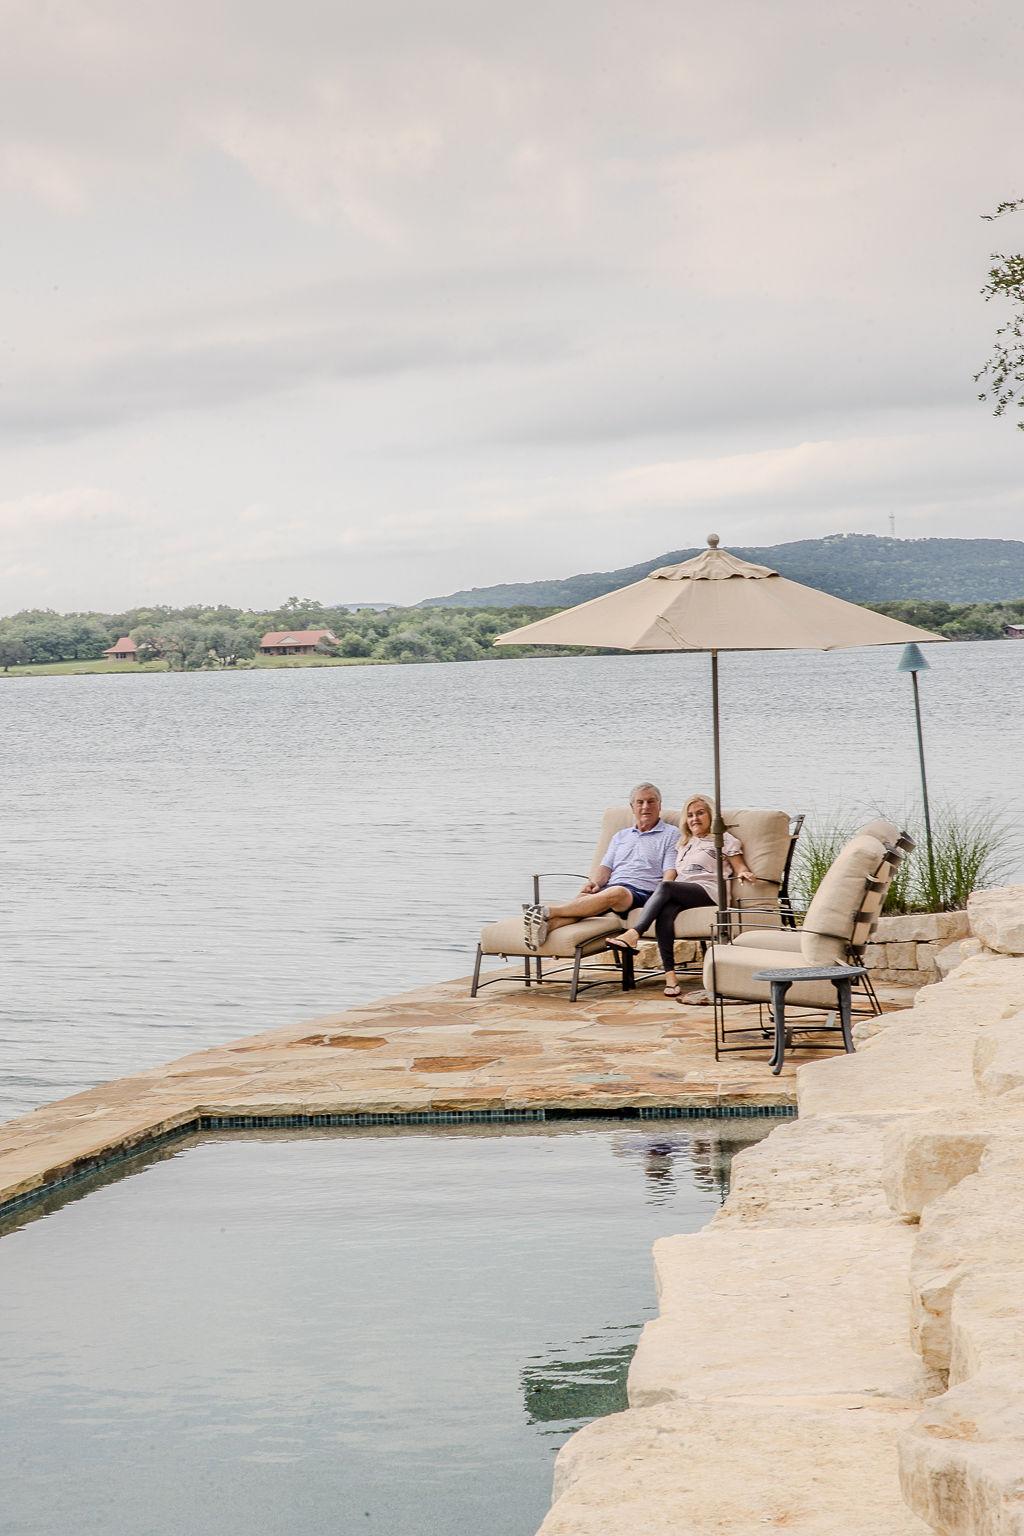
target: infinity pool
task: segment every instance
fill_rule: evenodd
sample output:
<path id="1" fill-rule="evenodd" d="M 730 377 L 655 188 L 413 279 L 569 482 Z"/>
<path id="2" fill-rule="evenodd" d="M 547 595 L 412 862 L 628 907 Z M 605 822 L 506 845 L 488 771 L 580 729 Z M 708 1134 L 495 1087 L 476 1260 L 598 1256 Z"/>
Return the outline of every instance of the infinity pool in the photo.
<path id="1" fill-rule="evenodd" d="M 38 1217 L 23 1217 L 0 1241 L 0 1349 L 6 1466 L 0 1529 L 22 1536 L 179 1536 L 188 1530 L 226 1536 L 363 1532 L 402 1536 L 530 1536 L 548 1509 L 554 1452 L 587 1419 L 625 1407 L 625 1373 L 642 1323 L 656 1310 L 649 1249 L 659 1235 L 702 1227 L 725 1197 L 732 1153 L 780 1122 L 747 1119 L 374 1129 L 200 1138 Z"/>

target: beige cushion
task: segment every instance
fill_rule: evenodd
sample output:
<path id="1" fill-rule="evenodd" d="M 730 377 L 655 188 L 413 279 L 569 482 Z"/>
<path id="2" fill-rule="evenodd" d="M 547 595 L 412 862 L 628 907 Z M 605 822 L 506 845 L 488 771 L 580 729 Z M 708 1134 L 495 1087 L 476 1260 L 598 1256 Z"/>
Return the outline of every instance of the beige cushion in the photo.
<path id="1" fill-rule="evenodd" d="M 732 999 L 749 1002 L 770 1002 L 770 982 L 756 982 L 752 980 L 753 973 L 765 969 L 780 969 L 798 962 L 798 957 L 775 948 L 756 948 L 743 943 L 709 947 L 704 961 L 703 982 L 710 994 L 716 986 L 720 995 Z M 830 1009 L 836 1008 L 836 990 L 830 982 L 798 982 L 791 985 L 786 996 L 787 1006 Z"/>
<path id="2" fill-rule="evenodd" d="M 856 835 L 866 835 L 875 837 L 888 847 L 894 846 L 901 830 L 892 822 L 882 818 L 876 818 L 857 829 Z"/>
<path id="3" fill-rule="evenodd" d="M 545 944 L 537 950 L 527 950 L 522 914 L 485 925 L 481 933 L 480 943 L 483 954 L 509 956 L 539 955 L 543 957 L 572 957 L 578 944 L 583 943 L 585 954 L 594 953 L 604 948 L 606 935 L 623 932 L 624 923 L 612 913 L 560 926 L 551 930 Z"/>
<path id="4" fill-rule="evenodd" d="M 805 915 L 801 933 L 801 953 L 809 965 L 831 964 L 843 961 L 852 938 L 857 918 L 864 905 L 867 880 L 877 877 L 885 868 L 886 848 L 876 837 L 859 834 L 844 845 L 823 878 Z"/>
<path id="5" fill-rule="evenodd" d="M 758 809 L 726 810 L 722 811 L 725 828 L 737 836 L 743 847 L 743 855 L 748 865 L 764 884 L 745 888 L 743 896 L 747 903 L 774 900 L 782 877 L 789 846 L 789 814 L 783 811 Z M 629 806 L 612 806 L 604 811 L 601 828 L 590 871 L 590 879 L 596 878 L 603 857 L 613 833 L 633 824 L 633 814 Z M 680 810 L 663 808 L 662 819 L 669 824 L 679 827 Z"/>
<path id="6" fill-rule="evenodd" d="M 674 933 L 676 938 L 693 940 L 709 938 L 713 936 L 718 909 L 716 904 L 679 911 L 675 918 Z M 636 927 L 642 908 L 636 907 L 629 913 L 626 926 Z M 654 935 L 654 925 L 650 924 L 646 932 L 650 937 Z"/>
<path id="7" fill-rule="evenodd" d="M 733 946 L 777 951 L 802 958 L 800 930 L 796 929 L 760 929 L 752 928 L 740 933 L 732 940 Z M 780 959 L 776 964 L 785 964 Z"/>

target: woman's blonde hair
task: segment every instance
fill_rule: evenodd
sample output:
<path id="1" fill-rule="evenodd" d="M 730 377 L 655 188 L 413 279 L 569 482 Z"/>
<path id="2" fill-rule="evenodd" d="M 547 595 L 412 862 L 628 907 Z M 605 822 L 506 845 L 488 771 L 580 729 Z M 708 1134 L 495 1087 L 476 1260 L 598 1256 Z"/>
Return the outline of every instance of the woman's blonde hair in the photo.
<path id="1" fill-rule="evenodd" d="M 682 835 L 686 836 L 688 841 L 693 839 L 689 833 L 686 820 L 689 809 L 692 805 L 701 804 L 707 808 L 713 826 L 714 818 L 714 806 L 709 797 L 701 793 L 697 793 L 690 796 L 684 803 L 680 812 L 680 831 Z"/>

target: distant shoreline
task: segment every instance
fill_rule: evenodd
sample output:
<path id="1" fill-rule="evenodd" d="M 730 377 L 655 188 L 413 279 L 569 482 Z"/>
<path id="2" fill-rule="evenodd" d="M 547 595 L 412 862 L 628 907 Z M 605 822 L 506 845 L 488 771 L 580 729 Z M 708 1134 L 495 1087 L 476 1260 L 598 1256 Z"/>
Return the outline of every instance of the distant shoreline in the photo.
<path id="1" fill-rule="evenodd" d="M 568 649 L 525 647 L 520 650 L 509 648 L 474 658 L 419 658 L 397 659 L 362 657 L 298 656 L 250 659 L 233 665 L 183 669 L 172 669 L 164 659 L 142 663 L 90 660 L 13 665 L 6 671 L 0 670 L 0 678 L 100 675 L 127 675 L 179 671 L 216 673 L 239 673 L 256 670 L 272 670 L 332 667 L 367 667 L 418 665 L 447 665 L 460 660 L 487 661 L 566 658 L 587 655 L 643 655 L 672 654 L 668 652 L 630 652 L 611 650 L 604 652 L 581 648 Z M 949 636 L 947 640 L 968 643 L 996 643 L 1010 640 L 1005 636 Z"/>

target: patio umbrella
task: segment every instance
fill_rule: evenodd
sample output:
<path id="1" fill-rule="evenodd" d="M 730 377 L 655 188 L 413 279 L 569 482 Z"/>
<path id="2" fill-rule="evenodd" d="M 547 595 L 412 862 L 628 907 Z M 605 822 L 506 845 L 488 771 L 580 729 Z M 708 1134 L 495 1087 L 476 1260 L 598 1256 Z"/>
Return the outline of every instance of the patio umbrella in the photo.
<path id="1" fill-rule="evenodd" d="M 722 852 L 721 779 L 719 723 L 718 652 L 725 650 L 831 649 L 940 640 L 944 638 L 783 577 L 769 568 L 747 562 L 719 548 L 718 535 L 708 536 L 708 549 L 683 563 L 654 570 L 640 581 L 495 638 L 494 645 L 573 645 L 637 651 L 710 651 L 715 813 L 713 830 L 716 850 L 718 903 L 721 912 L 726 905 Z"/>

